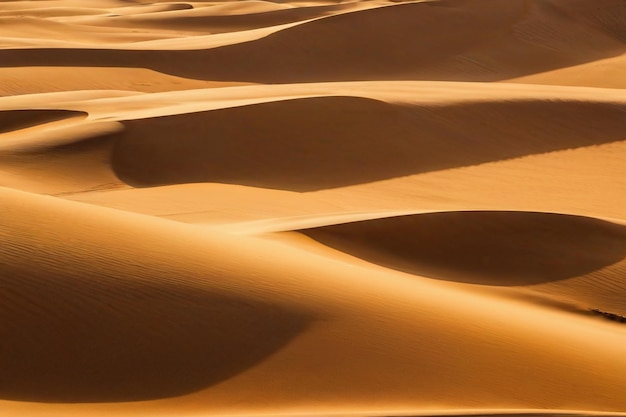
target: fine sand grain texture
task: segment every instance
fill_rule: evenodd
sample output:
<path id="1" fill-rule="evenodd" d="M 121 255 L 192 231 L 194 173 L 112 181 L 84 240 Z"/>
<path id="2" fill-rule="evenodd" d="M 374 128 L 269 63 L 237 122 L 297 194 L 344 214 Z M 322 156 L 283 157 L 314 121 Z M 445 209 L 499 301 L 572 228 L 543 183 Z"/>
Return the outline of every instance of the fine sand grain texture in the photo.
<path id="1" fill-rule="evenodd" d="M 185 416 L 259 417 L 284 416 L 626 417 L 626 3 L 622 0 L 331 0 L 291 1 L 16 0 L 0 2 L 0 416 L 48 417 Z"/>

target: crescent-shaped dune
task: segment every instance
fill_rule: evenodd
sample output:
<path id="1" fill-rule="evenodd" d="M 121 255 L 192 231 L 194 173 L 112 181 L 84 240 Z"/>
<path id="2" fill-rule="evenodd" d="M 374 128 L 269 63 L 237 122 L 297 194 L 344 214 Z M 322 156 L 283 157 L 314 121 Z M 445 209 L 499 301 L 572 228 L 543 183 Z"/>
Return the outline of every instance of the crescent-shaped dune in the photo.
<path id="1" fill-rule="evenodd" d="M 418 107 L 399 106 L 369 99 L 346 97 L 319 97 L 267 103 L 207 112 L 129 121 L 117 142 L 112 157 L 113 169 L 120 178 L 132 185 L 143 186 L 195 182 L 222 182 L 303 191 L 336 187 L 541 153 L 620 140 L 626 137 L 626 106 L 609 103 L 547 102 L 496 102 L 461 105 Z M 506 131 L 509 124 L 526 125 L 529 130 L 512 133 Z M 595 117 L 596 126 L 581 123 L 587 117 Z M 182 133 L 182 138 L 174 142 L 169 138 Z"/>
<path id="2" fill-rule="evenodd" d="M 626 5 L 623 0 L 244 0 L 200 0 L 176 2 L 149 0 L 16 0 L 0 2 L 0 416 L 36 417 L 191 416 L 252 417 L 285 416 L 626 417 L 626 147 Z"/>
<path id="3" fill-rule="evenodd" d="M 327 245 L 383 265 L 424 276 L 487 285 L 517 286 L 538 284 L 585 275 L 626 259 L 626 227 L 598 220 L 574 216 L 545 213 L 471 211 L 466 212 L 440 212 L 378 219 L 302 230 L 301 232 Z"/>
<path id="4" fill-rule="evenodd" d="M 412 2 L 339 14 L 282 29 L 250 42 L 237 41 L 233 44 L 217 48 L 185 51 L 171 50 L 137 50 L 88 48 L 46 48 L 8 49 L 0 54 L 2 66 L 67 66 L 144 67 L 174 75 L 200 79 L 274 83 L 327 81 L 417 79 L 488 81 L 508 79 L 620 55 L 626 52 L 619 23 L 623 17 L 623 6 L 620 0 L 605 0 L 601 3 L 586 1 L 570 7 L 565 1 L 537 2 L 485 0 L 441 0 L 434 2 Z M 440 27 L 454 27 L 454 31 L 436 30 Z"/>
<path id="5" fill-rule="evenodd" d="M 603 100 L 598 101 L 518 99 L 420 105 L 397 104 L 365 97 L 324 96 L 274 101 L 175 115 L 123 120 L 119 132 L 109 136 L 110 168 L 121 180 L 133 186 L 150 186 L 199 182 L 219 182 L 300 191 L 332 188 L 519 157 L 618 141 L 626 136 L 626 107 L 622 103 Z M 507 127 L 512 124 L 528 126 L 528 130 L 509 132 Z M 64 146 L 54 158 L 65 157 L 69 148 Z M 92 130 L 91 136 L 103 136 L 107 131 Z M 597 122 L 593 127 L 584 122 L 590 116 Z M 80 131 L 98 124 L 87 122 Z M 70 128 L 59 133 L 69 137 Z M 52 133 L 43 132 L 49 143 Z"/>
<path id="6" fill-rule="evenodd" d="M 619 390 L 623 373 L 589 376 L 611 363 L 614 368 L 623 366 L 620 347 L 601 347 L 587 337 L 582 329 L 619 344 L 624 335 L 607 322 L 548 311 L 531 304 L 508 303 L 499 298 L 420 280 L 413 284 L 404 277 L 331 261 L 325 264 L 317 254 L 249 237 L 235 237 L 217 229 L 200 230 L 157 219 L 3 189 L 3 242 L 11 241 L 11 249 L 2 253 L 4 302 L 2 329 L 6 336 L 3 396 L 7 399 L 60 402 L 120 401 L 173 395 L 196 391 L 224 407 L 232 397 L 219 390 L 219 380 L 231 375 L 233 396 L 248 395 L 269 371 L 275 380 L 264 393 L 253 394 L 294 405 L 325 397 L 331 404 L 343 397 L 349 404 L 381 389 L 397 401 L 428 405 L 428 397 L 460 405 L 479 400 L 482 405 L 511 389 L 497 383 L 520 373 L 520 366 L 533 365 L 532 377 L 515 385 L 528 398 L 535 398 L 535 404 L 551 404 L 554 399 L 580 405 L 571 392 L 559 392 L 559 380 L 565 376 L 581 378 L 580 387 L 595 393 Z M 464 384 L 450 389 L 452 381 L 472 381 L 478 372 L 494 385 L 491 392 Z M 294 369 L 299 369 L 301 389 L 284 391 Z M 267 354 L 303 330 L 297 341 L 266 359 Z M 580 357 L 581 350 L 603 351 L 603 359 Z M 509 316 L 494 315 L 492 310 L 509 305 Z M 475 320 L 487 329 L 479 333 L 466 323 Z M 281 250 L 284 256 L 274 259 L 262 255 Z M 607 404 L 620 404 L 621 396 L 611 396 Z M 33 251 L 33 243 L 43 238 L 46 244 Z M 333 368 L 334 380 L 319 379 Z M 429 396 L 414 396 L 415 385 Z M 441 370 L 426 379 L 420 372 Z M 398 367 L 417 371 L 397 375 Z M 541 324 L 527 320 L 536 316 L 545 318 Z M 542 334 L 540 349 L 533 334 Z M 359 384 L 346 384 L 358 374 Z M 245 247 L 247 255 L 232 256 Z M 470 351 L 478 361 L 465 360 Z M 414 285 L 417 292 L 403 293 Z"/>

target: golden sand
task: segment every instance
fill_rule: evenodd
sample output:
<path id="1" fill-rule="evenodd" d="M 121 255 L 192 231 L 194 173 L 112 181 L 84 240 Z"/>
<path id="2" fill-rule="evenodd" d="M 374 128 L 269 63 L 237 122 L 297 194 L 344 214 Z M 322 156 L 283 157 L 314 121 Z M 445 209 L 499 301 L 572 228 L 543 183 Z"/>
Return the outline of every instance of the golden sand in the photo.
<path id="1" fill-rule="evenodd" d="M 622 416 L 626 411 L 626 258 L 626 6 L 623 0 L 243 1 L 47 0 L 0 2 L 0 415 L 5 416 L 467 416 Z"/>

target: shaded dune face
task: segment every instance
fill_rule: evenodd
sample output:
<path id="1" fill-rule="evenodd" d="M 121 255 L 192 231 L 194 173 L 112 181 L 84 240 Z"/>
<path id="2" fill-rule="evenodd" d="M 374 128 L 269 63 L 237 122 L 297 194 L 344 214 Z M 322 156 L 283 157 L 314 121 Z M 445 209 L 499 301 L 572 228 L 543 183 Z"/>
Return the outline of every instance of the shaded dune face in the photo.
<path id="1" fill-rule="evenodd" d="M 113 26 L 124 27 L 139 27 L 161 29 L 195 30 L 208 33 L 219 33 L 244 30 L 279 25 L 321 17 L 332 13 L 341 11 L 350 5 L 330 5 L 298 7 L 252 13 L 225 15 L 204 15 L 196 13 L 168 13 L 150 14 L 113 17 L 106 22 Z"/>
<path id="2" fill-rule="evenodd" d="M 279 349 L 307 326 L 308 319 L 273 306 L 249 302 L 201 291 L 158 284 L 133 285 L 126 283 L 109 283 L 94 274 L 84 273 L 80 280 L 52 274 L 35 278 L 29 272 L 20 273 L 3 267 L 0 273 L 0 294 L 3 300 L 12 300 L 0 307 L 0 333 L 3 341 L 0 351 L 0 399 L 41 402 L 109 402 L 146 400 L 183 395 L 214 385 L 251 367 Z"/>
<path id="3" fill-rule="evenodd" d="M 1 328 L 4 340 L 0 362 L 3 372 L 0 378 L 0 398 L 13 400 L 55 402 L 100 402 L 145 400 L 182 395 L 208 387 L 247 369 L 281 347 L 305 326 L 305 318 L 290 315 L 270 306 L 249 304 L 224 297 L 157 286 L 146 286 L 129 289 L 111 287 L 103 290 L 108 296 L 96 298 L 98 293 L 87 295 L 61 287 L 54 289 L 55 303 L 51 305 L 48 293 L 41 294 L 36 286 L 31 290 L 13 288 L 3 282 L 2 297 L 13 296 L 24 303 L 3 308 Z"/>
<path id="4" fill-rule="evenodd" d="M 108 165 L 110 154 L 109 150 L 112 146 L 116 131 L 121 130 L 122 126 L 114 122 L 94 123 L 92 125 L 76 123 L 69 121 L 64 127 L 56 124 L 41 125 L 41 130 L 34 132 L 19 131 L 11 132 L 5 136 L 0 135 L 0 162 L 19 161 L 18 168 L 41 163 L 45 160 L 50 161 L 59 161 L 58 168 L 69 168 L 72 163 L 66 163 L 68 157 L 81 155 L 90 159 L 95 159 L 98 164 Z M 20 134 L 29 135 L 31 140 L 20 140 Z M 91 127 L 81 130 L 82 126 Z"/>
<path id="5" fill-rule="evenodd" d="M 38 228 L 41 221 L 36 215 L 28 225 L 6 222 L 0 226 L 0 356 L 0 399 L 39 402 L 111 402 L 146 400 L 183 395 L 214 385 L 253 366 L 282 347 L 307 327 L 312 318 L 307 314 L 269 302 L 251 300 L 240 294 L 225 294 L 202 284 L 203 280 L 221 279 L 201 270 L 193 272 L 181 265 L 164 262 L 148 250 L 134 248 L 120 236 L 120 250 L 113 249 L 97 237 L 90 238 L 80 237 L 80 232 L 56 236 Z M 142 251 L 142 259 L 125 258 L 120 254 L 135 250 Z M 80 231 L 88 229 L 89 225 L 81 224 L 75 227 Z M 62 244 L 69 241 L 75 242 L 70 248 Z"/>
<path id="6" fill-rule="evenodd" d="M 351 97 L 322 97 L 282 101 L 204 112 L 129 121 L 124 122 L 125 128 L 115 143 L 111 164 L 117 176 L 128 184 L 141 187 L 196 182 L 219 182 L 298 191 L 307 191 L 331 188 L 559 150 L 610 142 L 626 138 L 626 109 L 618 104 L 565 101 L 556 102 L 540 101 L 481 102 L 440 106 L 403 106 L 370 99 Z M 525 129 L 510 130 L 511 125 L 525 125 Z M 587 123 L 591 117 L 595 124 Z"/>
<path id="7" fill-rule="evenodd" d="M 186 58 L 197 62 L 201 55 L 203 64 L 172 67 L 160 66 L 163 72 L 177 71 L 191 78 L 223 80 L 241 80 L 266 83 L 369 80 L 404 80 L 413 79 L 481 81 L 496 81 L 587 62 L 624 53 L 626 49 L 622 34 L 626 19 L 622 4 L 615 0 L 597 1 L 586 0 L 573 9 L 568 2 L 476 0 L 470 1 L 442 0 L 403 4 L 337 15 L 296 26 L 255 41 L 203 51 L 194 58 L 189 53 Z M 546 49 L 542 41 L 555 31 L 562 32 L 563 41 L 555 48 Z M 530 40 L 516 35 L 518 25 L 540 27 Z M 580 43 L 589 45 L 584 54 L 579 53 Z M 586 16 L 596 16 L 590 23 Z"/>
<path id="8" fill-rule="evenodd" d="M 509 286 L 539 284 L 583 275 L 616 263 L 626 258 L 626 227 L 595 219 L 577 216 L 546 213 L 478 211 L 474 212 L 443 212 L 386 218 L 300 230 L 304 234 L 328 246 L 374 263 L 411 273 L 444 280 L 487 285 Z"/>
<path id="9" fill-rule="evenodd" d="M 212 49 L 183 51 L 151 50 L 134 51 L 85 49 L 29 49 L 0 51 L 0 66 L 59 66 L 142 67 L 169 74 L 196 79 L 272 83 L 367 80 L 444 80 L 489 81 L 508 79 L 620 55 L 626 51 L 623 32 L 626 16 L 621 3 L 615 0 L 578 2 L 575 8 L 565 1 L 501 1 L 497 0 L 451 1 L 443 0 L 394 5 L 330 16 L 276 32 L 262 39 Z M 555 32 L 559 33 L 557 42 L 552 38 Z M 585 53 L 580 52 L 581 43 L 585 45 Z"/>
<path id="10" fill-rule="evenodd" d="M 458 2 L 440 1 L 435 2 L 403 4 L 333 16 L 284 30 L 252 43 L 239 44 L 207 51 L 207 58 L 216 62 L 231 62 L 236 65 L 228 65 L 228 71 L 212 66 L 204 70 L 212 77 L 253 77 L 261 82 L 282 82 L 384 79 L 398 77 L 411 77 L 412 73 L 453 54 L 459 53 L 484 40 L 488 31 L 499 32 L 523 10 L 516 5 L 501 8 L 498 21 Z M 273 50 L 281 51 L 281 55 L 268 62 L 263 55 Z M 459 29 L 453 33 L 437 30 L 441 24 Z M 245 73 L 241 70 L 247 67 L 257 68 L 256 74 Z"/>
<path id="11" fill-rule="evenodd" d="M 75 117 L 86 117 L 87 113 L 78 111 L 62 110 L 6 110 L 0 112 L 0 134 L 18 130 L 56 121 L 62 120 Z"/>

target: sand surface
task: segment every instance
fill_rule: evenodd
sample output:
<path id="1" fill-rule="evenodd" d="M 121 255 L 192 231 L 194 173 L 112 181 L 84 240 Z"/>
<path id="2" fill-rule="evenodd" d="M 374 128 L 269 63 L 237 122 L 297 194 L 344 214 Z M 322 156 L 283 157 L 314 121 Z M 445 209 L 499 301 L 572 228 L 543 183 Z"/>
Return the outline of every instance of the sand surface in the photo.
<path id="1" fill-rule="evenodd" d="M 626 416 L 626 3 L 622 0 L 583 0 L 281 1 L 21 0 L 0 2 L 0 416 L 225 416 L 427 416 L 558 417 Z"/>

